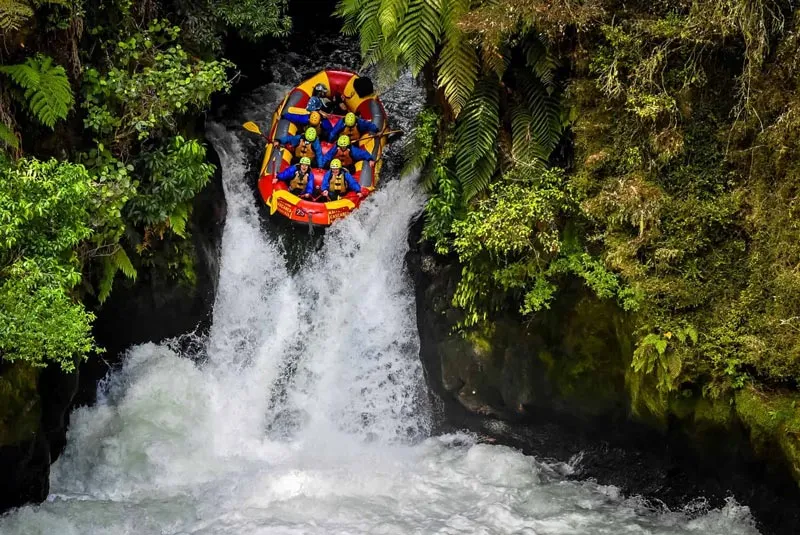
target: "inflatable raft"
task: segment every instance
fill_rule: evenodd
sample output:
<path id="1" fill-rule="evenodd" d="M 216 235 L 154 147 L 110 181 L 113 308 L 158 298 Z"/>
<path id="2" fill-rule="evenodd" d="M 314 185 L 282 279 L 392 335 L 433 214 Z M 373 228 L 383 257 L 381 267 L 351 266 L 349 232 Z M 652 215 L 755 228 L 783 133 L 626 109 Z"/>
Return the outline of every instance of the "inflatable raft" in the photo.
<path id="1" fill-rule="evenodd" d="M 298 223 L 317 226 L 327 226 L 351 213 L 377 185 L 382 161 L 380 157 L 386 142 L 386 136 L 382 135 L 358 141 L 357 146 L 371 153 L 377 161 L 374 170 L 365 162 L 356 162 L 353 176 L 362 187 L 362 198 L 351 191 L 336 201 L 310 200 L 302 199 L 289 191 L 286 183 L 279 181 L 273 186 L 272 181 L 277 174 L 296 162 L 292 151 L 283 146 L 276 148 L 268 142 L 261 168 L 258 186 L 262 197 L 272 214 L 276 213 Z M 271 126 L 267 136 L 268 141 L 298 133 L 298 126 L 286 119 L 281 119 L 284 111 L 299 114 L 307 114 L 306 105 L 312 96 L 314 87 L 321 83 L 329 89 L 328 98 L 342 96 L 348 109 L 327 116 L 333 124 L 343 119 L 344 114 L 350 111 L 376 124 L 379 133 L 387 132 L 388 128 L 386 115 L 383 105 L 374 93 L 360 97 L 353 86 L 359 76 L 353 72 L 334 70 L 324 70 L 304 81 L 289 92 L 273 115 Z M 316 190 L 319 186 L 327 169 L 311 168 Z M 333 144 L 327 140 L 321 142 L 323 152 L 330 150 Z"/>

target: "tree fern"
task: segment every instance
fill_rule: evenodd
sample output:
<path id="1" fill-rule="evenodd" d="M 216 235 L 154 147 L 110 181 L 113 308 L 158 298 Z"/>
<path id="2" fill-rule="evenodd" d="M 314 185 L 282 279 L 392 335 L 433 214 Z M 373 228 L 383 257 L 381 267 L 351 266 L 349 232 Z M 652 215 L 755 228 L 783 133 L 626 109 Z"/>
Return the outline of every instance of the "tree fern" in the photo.
<path id="1" fill-rule="evenodd" d="M 495 168 L 497 157 L 495 148 L 499 123 L 499 85 L 495 80 L 483 79 L 476 86 L 474 93 L 461 114 L 456 125 L 456 171 L 466 201 L 487 187 Z"/>
<path id="2" fill-rule="evenodd" d="M 17 31 L 29 18 L 33 16 L 34 11 L 28 2 L 17 0 L 0 0 L 0 31 L 5 32 Z"/>
<path id="3" fill-rule="evenodd" d="M 52 129 L 57 121 L 66 117 L 74 103 L 74 97 L 64 68 L 54 64 L 51 57 L 40 55 L 28 59 L 22 64 L 13 65 L 0 67 L 0 72 L 7 74 L 12 80 L 24 90 L 24 102 L 33 116 Z"/>

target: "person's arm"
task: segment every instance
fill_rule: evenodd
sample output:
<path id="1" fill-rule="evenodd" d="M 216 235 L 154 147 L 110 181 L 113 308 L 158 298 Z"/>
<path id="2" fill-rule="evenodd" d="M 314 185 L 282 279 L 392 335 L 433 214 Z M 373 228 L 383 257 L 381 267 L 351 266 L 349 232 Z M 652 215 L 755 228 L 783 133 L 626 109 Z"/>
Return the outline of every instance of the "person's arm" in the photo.
<path id="1" fill-rule="evenodd" d="M 327 153 L 323 153 L 321 158 L 319 158 L 319 166 L 324 168 L 329 164 L 336 152 L 336 145 L 333 145 L 328 151 Z"/>
<path id="2" fill-rule="evenodd" d="M 287 182 L 293 178 L 296 170 L 295 166 L 290 166 L 283 171 L 278 174 L 276 178 L 281 181 Z"/>
<path id="3" fill-rule="evenodd" d="M 313 173 L 309 172 L 308 181 L 304 192 L 303 195 L 306 195 L 310 196 L 313 194 L 314 186 L 314 177 Z"/>
<path id="4" fill-rule="evenodd" d="M 325 194 L 328 190 L 329 184 L 330 182 L 331 172 L 330 170 L 325 173 L 321 185 L 321 191 Z"/>
<path id="5" fill-rule="evenodd" d="M 351 147 L 351 153 L 354 161 L 361 161 L 363 160 L 370 161 L 375 159 L 371 153 L 355 145 Z"/>
<path id="6" fill-rule="evenodd" d="M 378 132 L 378 127 L 371 121 L 359 118 L 357 118 L 357 128 L 362 132 L 368 132 L 374 134 Z"/>
<path id="7" fill-rule="evenodd" d="M 345 180 L 350 188 L 358 193 L 362 193 L 362 189 L 359 183 L 355 179 L 347 170 L 343 170 Z"/>
<path id="8" fill-rule="evenodd" d="M 290 144 L 288 145 L 296 146 L 300 139 L 299 135 L 292 136 L 288 134 L 277 138 L 276 137 L 275 141 L 280 144 L 285 145 Z"/>
<path id="9" fill-rule="evenodd" d="M 282 118 L 290 121 L 300 126 L 304 126 L 308 124 L 309 118 L 309 114 L 297 114 L 286 111 L 282 114 Z"/>
<path id="10" fill-rule="evenodd" d="M 321 165 L 320 162 L 323 155 L 322 147 L 320 142 L 319 139 L 315 139 L 313 143 L 312 144 L 312 148 L 316 156 L 318 165 Z"/>
<path id="11" fill-rule="evenodd" d="M 332 126 L 329 136 L 330 141 L 335 143 L 336 139 L 345 127 L 344 121 L 341 117 L 340 120 L 336 124 Z"/>

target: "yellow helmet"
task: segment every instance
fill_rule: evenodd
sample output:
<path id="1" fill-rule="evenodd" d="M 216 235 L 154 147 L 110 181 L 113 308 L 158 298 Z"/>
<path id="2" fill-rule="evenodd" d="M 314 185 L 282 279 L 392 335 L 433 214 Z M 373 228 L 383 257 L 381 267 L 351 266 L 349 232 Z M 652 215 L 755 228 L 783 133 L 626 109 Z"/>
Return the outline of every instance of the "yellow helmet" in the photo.
<path id="1" fill-rule="evenodd" d="M 311 128 L 307 128 L 305 131 L 304 136 L 306 140 L 306 141 L 311 142 L 315 141 L 317 138 L 317 133 L 315 129 Z"/>
<path id="2" fill-rule="evenodd" d="M 338 159 L 333 159 L 330 164 L 330 168 L 333 169 L 340 169 L 342 166 L 342 164 L 340 160 Z"/>
<path id="3" fill-rule="evenodd" d="M 311 163 L 311 159 L 308 157 L 301 157 L 300 162 L 301 165 L 310 165 Z"/>
<path id="4" fill-rule="evenodd" d="M 355 125 L 356 123 L 356 117 L 354 113 L 353 112 L 349 112 L 345 115 L 344 120 L 344 122 L 346 126 L 351 127 Z"/>
<path id="5" fill-rule="evenodd" d="M 350 144 L 350 140 L 349 136 L 345 135 L 340 135 L 337 141 L 337 146 L 341 147 L 342 148 L 348 147 Z"/>
<path id="6" fill-rule="evenodd" d="M 321 116 L 319 112 L 315 111 L 314 111 L 310 113 L 308 120 L 308 124 L 315 127 L 319 125 L 321 120 Z"/>

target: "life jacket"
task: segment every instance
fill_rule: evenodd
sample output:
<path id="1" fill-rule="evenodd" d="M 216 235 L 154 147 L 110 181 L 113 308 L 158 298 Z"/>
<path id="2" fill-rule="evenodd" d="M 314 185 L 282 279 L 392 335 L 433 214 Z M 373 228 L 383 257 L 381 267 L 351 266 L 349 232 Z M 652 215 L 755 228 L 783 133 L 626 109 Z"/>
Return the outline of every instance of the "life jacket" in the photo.
<path id="1" fill-rule="evenodd" d="M 338 135 L 346 135 L 352 140 L 356 140 L 360 138 L 360 133 L 356 125 L 350 126 L 345 125 L 340 134 Z"/>
<path id="2" fill-rule="evenodd" d="M 307 185 L 309 179 L 310 171 L 310 167 L 305 173 L 301 171 L 300 167 L 296 166 L 294 176 L 289 183 L 289 190 L 297 190 L 299 189 L 304 191 Z"/>
<path id="3" fill-rule="evenodd" d="M 342 169 L 336 176 L 331 172 L 329 183 L 329 191 L 333 191 L 339 193 L 340 195 L 346 193 L 347 189 L 347 185 L 346 181 L 344 177 L 344 172 Z"/>
<path id="4" fill-rule="evenodd" d="M 295 149 L 294 155 L 299 158 L 304 157 L 314 158 L 315 156 L 313 144 L 309 142 L 303 137 Z"/>
<path id="5" fill-rule="evenodd" d="M 350 167 L 353 163 L 353 159 L 351 155 L 351 151 L 349 147 L 343 150 L 342 148 L 337 146 L 336 153 L 333 158 L 341 161 L 343 167 Z"/>

